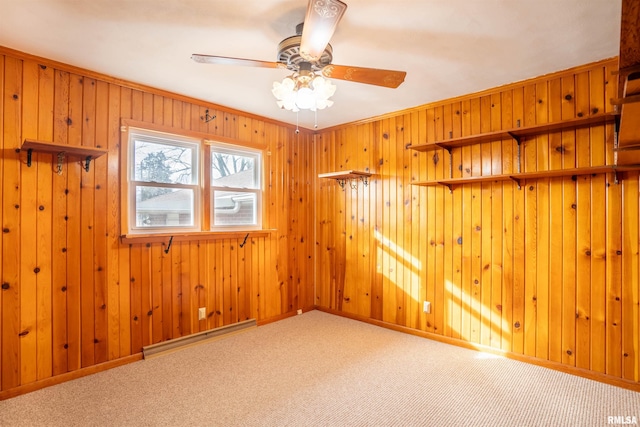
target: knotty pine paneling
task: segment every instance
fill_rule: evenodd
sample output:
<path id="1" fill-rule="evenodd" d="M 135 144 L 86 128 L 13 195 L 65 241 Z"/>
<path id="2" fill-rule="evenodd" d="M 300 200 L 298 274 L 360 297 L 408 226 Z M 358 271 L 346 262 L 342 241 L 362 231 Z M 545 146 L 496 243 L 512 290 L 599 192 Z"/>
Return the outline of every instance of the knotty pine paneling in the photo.
<path id="1" fill-rule="evenodd" d="M 20 387 L 138 353 L 143 346 L 248 319 L 267 320 L 314 305 L 313 272 L 313 162 L 312 135 L 306 131 L 296 134 L 293 128 L 217 107 L 209 107 L 189 99 L 125 83 L 70 67 L 11 52 L 0 55 L 0 124 L 2 208 L 0 318 L 0 395 Z M 167 254 L 165 243 L 122 244 L 120 240 L 120 120 L 131 119 L 181 130 L 194 130 L 210 134 L 210 139 L 220 136 L 265 146 L 264 227 L 278 230 L 264 237 L 236 238 L 174 242 Z M 61 175 L 56 172 L 56 155 L 34 152 L 32 167 L 26 166 L 26 154 L 18 151 L 24 138 L 106 148 L 109 153 L 93 161 L 89 172 L 85 172 L 77 158 L 66 158 Z M 207 320 L 198 321 L 198 307 L 207 307 Z M 200 118 L 208 110 L 216 119 L 205 124 Z"/>
<path id="2" fill-rule="evenodd" d="M 414 152 L 409 145 L 596 114 L 613 110 L 607 101 L 615 92 L 616 60 L 607 60 L 563 72 L 387 116 L 378 120 L 320 131 L 316 137 L 316 169 L 318 173 L 355 169 L 373 172 L 369 186 L 341 189 L 334 180 L 317 179 L 318 273 L 316 279 L 316 304 L 322 307 L 435 334 L 635 382 L 640 381 L 639 327 L 638 214 L 638 172 L 627 173 L 617 185 L 612 174 L 603 174 L 526 180 L 520 190 L 514 182 L 487 182 L 462 185 L 450 192 L 445 186 L 417 187 L 410 183 L 438 178 L 480 176 L 518 171 L 517 143 L 509 138 L 453 149 L 451 172 L 448 151 Z M 521 172 L 613 164 L 614 125 L 609 124 L 545 134 L 522 141 Z M 422 313 L 422 301 L 431 301 L 431 314 Z"/>

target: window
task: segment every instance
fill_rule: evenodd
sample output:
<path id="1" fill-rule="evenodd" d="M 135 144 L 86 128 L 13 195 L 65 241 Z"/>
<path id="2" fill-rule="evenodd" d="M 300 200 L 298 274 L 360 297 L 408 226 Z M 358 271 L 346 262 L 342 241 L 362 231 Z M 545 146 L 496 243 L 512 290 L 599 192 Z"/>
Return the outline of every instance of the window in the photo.
<path id="1" fill-rule="evenodd" d="M 213 142 L 204 138 L 209 135 L 188 131 L 183 135 L 174 134 L 172 129 L 154 126 L 152 130 L 138 127 L 141 123 L 123 120 L 127 148 L 122 150 L 122 164 L 128 166 L 122 170 L 122 226 L 123 234 L 139 235 L 200 232 L 205 231 L 229 231 L 260 230 L 262 226 L 262 150 L 228 143 L 228 138 L 221 138 L 225 142 Z"/>
<path id="2" fill-rule="evenodd" d="M 258 150 L 243 149 L 220 143 L 214 143 L 211 147 L 211 223 L 212 229 L 227 229 L 240 228 L 244 229 L 261 228 L 261 167 L 261 154 Z"/>
<path id="3" fill-rule="evenodd" d="M 169 229 L 200 230 L 200 175 L 198 170 L 201 141 L 162 133 L 133 128 L 129 134 L 129 228 L 131 232 L 144 232 L 161 231 Z"/>

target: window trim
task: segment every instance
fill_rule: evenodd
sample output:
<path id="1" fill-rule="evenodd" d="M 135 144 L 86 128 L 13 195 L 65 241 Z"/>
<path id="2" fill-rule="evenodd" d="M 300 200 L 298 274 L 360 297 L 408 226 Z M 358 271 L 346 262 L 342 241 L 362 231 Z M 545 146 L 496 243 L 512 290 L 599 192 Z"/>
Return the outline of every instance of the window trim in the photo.
<path id="1" fill-rule="evenodd" d="M 256 143 L 208 133 L 154 124 L 137 120 L 121 118 L 120 157 L 120 235 L 123 243 L 150 242 L 167 241 L 174 236 L 179 240 L 213 240 L 233 237 L 256 236 L 264 236 L 278 230 L 264 227 L 264 202 L 257 213 L 263 227 L 259 228 L 240 227 L 236 229 L 212 230 L 210 220 L 211 193 L 210 188 L 210 145 L 224 143 L 243 149 L 255 150 L 260 151 L 262 156 L 261 167 L 262 198 L 264 198 L 264 180 L 265 156 L 269 155 L 267 142 Z M 151 232 L 146 228 L 137 233 L 131 232 L 129 228 L 129 209 L 130 205 L 129 184 L 129 133 L 131 129 L 140 129 L 152 132 L 164 133 L 181 137 L 199 139 L 201 144 L 199 165 L 200 177 L 199 191 L 201 192 L 200 219 L 201 226 L 199 231 L 176 230 L 161 230 L 157 232 Z"/>

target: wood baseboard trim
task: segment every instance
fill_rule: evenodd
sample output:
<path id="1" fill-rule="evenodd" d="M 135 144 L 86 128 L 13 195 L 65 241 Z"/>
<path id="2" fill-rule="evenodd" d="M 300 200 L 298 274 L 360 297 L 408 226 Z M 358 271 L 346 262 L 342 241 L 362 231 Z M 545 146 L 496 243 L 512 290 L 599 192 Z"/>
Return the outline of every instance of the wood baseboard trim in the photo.
<path id="1" fill-rule="evenodd" d="M 73 371 L 58 375 L 38 381 L 13 388 L 4 391 L 0 391 L 0 401 L 15 397 L 44 388 L 72 380 L 86 376 L 131 363 L 142 360 L 142 353 L 138 353 L 133 355 L 128 356 Z"/>
<path id="2" fill-rule="evenodd" d="M 640 392 L 640 383 L 609 375 L 559 363 L 530 356 L 501 350 L 490 347 L 432 333 L 390 323 L 353 314 L 347 313 L 325 307 L 315 306 L 317 310 L 389 329 L 452 345 L 482 352 L 488 353 L 554 370 L 603 383 L 633 391 Z"/>
<path id="3" fill-rule="evenodd" d="M 258 320 L 257 325 L 261 326 L 278 321 L 291 317 L 298 315 L 297 310 L 296 311 L 292 311 L 275 316 L 267 318 L 267 319 Z M 304 307 L 300 309 L 303 313 L 317 309 L 315 306 L 310 306 L 308 307 Z"/>

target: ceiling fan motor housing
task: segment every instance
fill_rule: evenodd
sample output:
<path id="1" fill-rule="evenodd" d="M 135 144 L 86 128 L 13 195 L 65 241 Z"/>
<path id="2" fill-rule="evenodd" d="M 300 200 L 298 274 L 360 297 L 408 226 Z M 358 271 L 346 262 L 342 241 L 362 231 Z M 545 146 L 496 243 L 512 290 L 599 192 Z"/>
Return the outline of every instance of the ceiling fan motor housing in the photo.
<path id="1" fill-rule="evenodd" d="M 300 45 L 302 37 L 298 34 L 287 38 L 281 41 L 278 46 L 278 51 L 276 61 L 285 64 L 288 69 L 294 71 L 299 71 L 301 63 L 310 63 L 312 71 L 319 71 L 332 62 L 332 48 L 330 44 L 327 45 L 319 60 L 311 62 L 304 58 L 300 54 Z M 298 27 L 302 25 L 301 23 Z"/>

